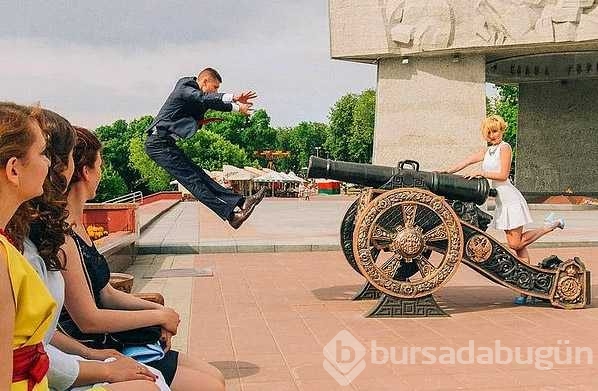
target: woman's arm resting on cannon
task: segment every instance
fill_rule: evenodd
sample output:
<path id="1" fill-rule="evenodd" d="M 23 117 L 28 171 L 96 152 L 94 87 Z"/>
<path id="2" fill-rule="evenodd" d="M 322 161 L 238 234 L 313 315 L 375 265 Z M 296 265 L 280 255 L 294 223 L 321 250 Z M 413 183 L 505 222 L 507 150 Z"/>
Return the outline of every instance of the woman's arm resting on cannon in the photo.
<path id="1" fill-rule="evenodd" d="M 440 172 L 452 174 L 457 172 L 473 164 L 483 161 L 486 150 L 483 149 L 469 156 L 463 160 L 447 169 Z"/>

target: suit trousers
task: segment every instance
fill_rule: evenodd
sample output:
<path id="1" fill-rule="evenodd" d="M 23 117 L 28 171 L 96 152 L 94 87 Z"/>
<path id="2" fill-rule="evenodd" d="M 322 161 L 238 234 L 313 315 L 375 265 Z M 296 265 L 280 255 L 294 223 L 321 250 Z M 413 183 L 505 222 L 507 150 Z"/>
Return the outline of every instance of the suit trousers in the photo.
<path id="1" fill-rule="evenodd" d="M 224 220 L 227 220 L 237 206 L 241 206 L 246 199 L 241 195 L 236 193 L 229 189 L 225 188 L 212 179 L 203 169 L 198 166 L 189 158 L 184 153 L 176 144 L 175 140 L 171 135 L 167 134 L 162 135 L 155 132 L 149 135 L 145 143 L 145 151 L 157 164 L 163 168 L 200 201 Z"/>

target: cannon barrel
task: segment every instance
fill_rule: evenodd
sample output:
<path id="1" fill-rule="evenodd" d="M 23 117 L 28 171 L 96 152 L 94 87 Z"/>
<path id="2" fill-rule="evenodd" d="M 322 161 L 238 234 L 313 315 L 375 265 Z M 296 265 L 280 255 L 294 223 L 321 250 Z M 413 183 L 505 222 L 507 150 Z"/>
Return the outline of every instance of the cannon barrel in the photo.
<path id="1" fill-rule="evenodd" d="M 496 190 L 491 188 L 487 179 L 481 178 L 467 179 L 458 175 L 433 172 L 419 171 L 419 163 L 412 161 L 400 162 L 398 167 L 392 167 L 350 162 L 337 161 L 310 156 L 307 174 L 308 178 L 321 178 L 332 179 L 377 188 L 385 184 L 393 177 L 398 176 L 403 177 L 403 184 L 422 182 L 428 189 L 436 194 L 441 195 L 449 199 L 473 202 L 479 205 L 483 204 L 489 196 L 496 196 Z M 402 168 L 407 164 L 416 169 L 408 169 Z"/>

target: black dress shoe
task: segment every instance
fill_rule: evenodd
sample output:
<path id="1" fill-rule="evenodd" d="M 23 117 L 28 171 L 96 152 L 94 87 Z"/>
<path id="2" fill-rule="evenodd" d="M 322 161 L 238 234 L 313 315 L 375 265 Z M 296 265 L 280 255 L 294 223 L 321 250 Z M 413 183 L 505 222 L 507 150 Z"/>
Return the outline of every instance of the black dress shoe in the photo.
<path id="1" fill-rule="evenodd" d="M 260 190 L 253 195 L 246 198 L 242 207 L 242 210 L 251 209 L 249 208 L 255 207 L 258 203 L 262 201 L 265 196 L 266 192 L 266 188 L 261 188 Z"/>
<path id="2" fill-rule="evenodd" d="M 253 196 L 247 197 L 243 205 L 243 209 L 238 212 L 234 212 L 228 220 L 230 225 L 235 229 L 237 229 L 247 220 L 254 210 L 257 205 L 262 201 L 265 195 L 265 188 L 262 188 L 255 194 Z"/>

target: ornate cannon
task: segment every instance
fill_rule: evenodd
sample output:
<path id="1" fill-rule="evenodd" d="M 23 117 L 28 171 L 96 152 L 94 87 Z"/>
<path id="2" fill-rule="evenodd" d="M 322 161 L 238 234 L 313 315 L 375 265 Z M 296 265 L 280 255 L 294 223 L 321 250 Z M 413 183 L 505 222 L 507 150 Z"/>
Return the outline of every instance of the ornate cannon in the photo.
<path id="1" fill-rule="evenodd" d="M 496 196 L 485 178 L 466 179 L 456 175 L 419 171 L 419 163 L 412 161 L 399 162 L 398 168 L 327 160 L 311 156 L 307 177 L 335 179 L 371 187 L 365 189 L 345 214 L 340 231 L 342 250 L 351 267 L 366 278 L 367 282 L 354 299 L 379 299 L 378 303 L 367 315 L 375 317 L 448 316 L 437 304 L 432 295 L 449 281 L 462 262 L 489 279 L 518 293 L 544 300 L 556 307 L 569 309 L 582 308 L 590 303 L 591 293 L 590 275 L 582 261 L 576 258 L 564 262 L 553 259 L 538 266 L 530 265 L 518 259 L 510 249 L 485 232 L 492 217 L 478 208 L 475 204 L 483 204 L 489 196 Z"/>

